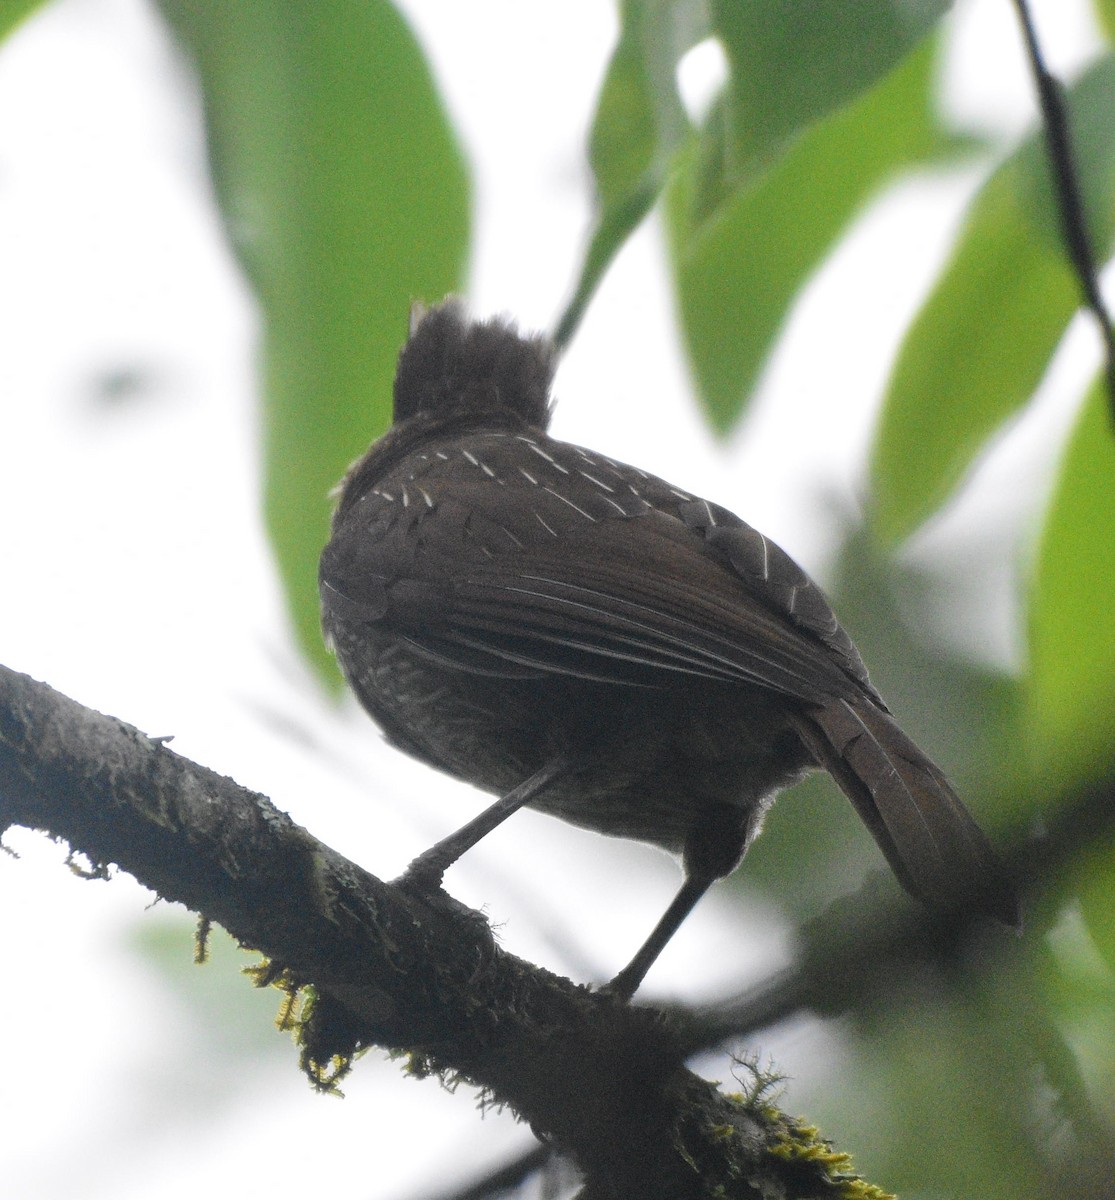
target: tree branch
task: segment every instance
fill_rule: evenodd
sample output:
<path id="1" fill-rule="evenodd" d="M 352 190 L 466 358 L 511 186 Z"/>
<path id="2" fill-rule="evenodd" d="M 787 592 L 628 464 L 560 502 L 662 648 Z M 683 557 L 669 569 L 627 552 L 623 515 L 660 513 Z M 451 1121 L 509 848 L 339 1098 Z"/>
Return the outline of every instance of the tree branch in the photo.
<path id="1" fill-rule="evenodd" d="M 925 968 L 950 975 L 954 983 L 961 962 L 987 960 L 989 950 L 1011 956 L 1014 933 L 973 914 L 949 914 L 907 904 L 889 905 L 871 879 L 860 892 L 842 897 L 798 929 L 796 961 L 751 989 L 704 1008 L 669 1010 L 677 1036 L 689 1055 L 754 1036 L 805 1011 L 831 1019 L 868 1006 L 887 993 L 895 978 L 925 975 Z M 1045 909 L 1038 924 L 1060 912 L 1063 888 L 1072 887 L 1073 867 L 1115 835 L 1115 779 L 1088 781 L 1035 807 L 1045 812 L 1040 835 L 1017 830 L 1006 865 L 1031 910 L 1027 920 L 1033 941 L 1034 909 Z M 1059 1032 L 1051 1029 L 1033 1040 L 1035 1067 L 1044 1070 L 1079 1139 L 1075 1177 L 1060 1165 L 1063 1194 L 1084 1197 L 1102 1196 L 1115 1169 L 1115 1151 Z M 543 1169 L 547 1160 L 533 1150 L 510 1160 L 474 1184 L 440 1194 L 437 1200 L 492 1200 Z M 1087 1182 L 1090 1172 L 1105 1183 L 1094 1191 Z M 1031 1016 L 1036 1025 L 1044 1018 L 1036 1011 Z"/>
<path id="2" fill-rule="evenodd" d="M 656 1010 L 619 1004 L 501 951 L 484 919 L 443 894 L 427 897 L 381 881 L 317 841 L 260 795 L 190 761 L 121 721 L 88 710 L 28 677 L 0 666 L 0 830 L 16 823 L 60 837 L 97 865 L 116 863 L 154 891 L 219 922 L 244 945 L 260 950 L 273 961 L 265 978 L 312 989 L 301 1031 L 304 1058 L 320 1086 L 328 1086 L 331 1069 L 344 1071 L 357 1049 L 372 1044 L 411 1051 L 414 1069 L 467 1079 L 495 1103 L 508 1104 L 546 1141 L 570 1155 L 585 1174 L 585 1200 L 638 1195 L 649 1200 L 712 1197 L 814 1198 L 882 1194 L 850 1179 L 846 1156 L 833 1152 L 810 1130 L 772 1108 L 759 1082 L 750 1098 L 728 1097 L 684 1067 L 685 1050 L 672 1022 Z"/>
<path id="3" fill-rule="evenodd" d="M 1105 374 L 1112 422 L 1115 423 L 1115 330 L 1098 284 L 1094 253 L 1090 239 L 1073 149 L 1070 126 L 1061 86 L 1046 67 L 1027 0 L 1014 0 L 1042 115 L 1063 236 L 1070 260 L 1078 279 L 1085 304 L 1093 312 L 1099 328 L 1105 355 Z"/>

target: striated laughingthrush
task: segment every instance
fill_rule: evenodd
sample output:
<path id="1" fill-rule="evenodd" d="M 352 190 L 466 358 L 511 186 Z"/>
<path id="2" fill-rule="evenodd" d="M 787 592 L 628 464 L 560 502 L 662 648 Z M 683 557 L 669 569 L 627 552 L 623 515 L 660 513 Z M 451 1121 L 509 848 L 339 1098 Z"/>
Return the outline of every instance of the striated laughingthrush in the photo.
<path id="1" fill-rule="evenodd" d="M 644 946 L 610 986 L 621 997 L 633 995 L 651 963 L 710 884 L 736 867 L 778 791 L 819 766 L 829 772 L 852 802 L 907 891 L 935 907 L 980 909 L 1013 924 L 1018 904 L 990 845 L 945 778 L 894 721 L 822 592 L 782 549 L 730 512 L 636 468 L 546 435 L 555 354 L 547 339 L 521 336 L 507 321 L 470 322 L 454 300 L 420 314 L 400 357 L 394 388 L 394 424 L 345 477 L 320 569 L 324 629 L 355 695 L 398 749 L 504 799 L 411 865 L 412 877 L 436 886 L 445 866 L 522 804 L 601 832 L 644 840 L 682 854 L 686 882 Z"/>

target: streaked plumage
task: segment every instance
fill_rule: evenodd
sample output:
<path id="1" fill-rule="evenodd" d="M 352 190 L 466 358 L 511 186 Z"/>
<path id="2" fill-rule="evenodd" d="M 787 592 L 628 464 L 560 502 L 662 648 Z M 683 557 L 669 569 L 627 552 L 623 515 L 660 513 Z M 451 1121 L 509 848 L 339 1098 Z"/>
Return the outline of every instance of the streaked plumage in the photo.
<path id="1" fill-rule="evenodd" d="M 395 393 L 396 424 L 347 475 L 321 566 L 324 628 L 360 701 L 399 748 L 489 792 L 505 793 L 559 757 L 572 764 L 529 803 L 591 829 L 648 840 L 683 854 L 688 875 L 708 882 L 734 868 L 775 793 L 816 765 L 828 769 L 855 805 L 904 885 L 917 896 L 940 905 L 973 904 L 1011 921 L 1015 900 L 986 841 L 943 776 L 896 725 L 822 593 L 783 551 L 735 515 L 647 473 L 547 435 L 552 352 L 544 340 L 524 338 L 503 322 L 471 324 L 453 302 L 426 313 L 401 355 Z"/>

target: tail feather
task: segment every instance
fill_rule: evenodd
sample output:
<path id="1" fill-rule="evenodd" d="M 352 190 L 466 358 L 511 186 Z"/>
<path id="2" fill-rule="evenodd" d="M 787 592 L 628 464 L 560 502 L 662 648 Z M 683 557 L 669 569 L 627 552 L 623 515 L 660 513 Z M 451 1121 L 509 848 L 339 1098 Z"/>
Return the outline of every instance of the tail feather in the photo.
<path id="1" fill-rule="evenodd" d="M 1020 922 L 1017 896 L 990 844 L 942 773 L 900 728 L 886 711 L 865 697 L 862 702 L 842 700 L 803 713 L 797 720 L 799 733 L 822 767 L 832 774 L 872 833 L 900 882 L 911 894 L 937 908 L 974 907 L 1015 926 Z"/>

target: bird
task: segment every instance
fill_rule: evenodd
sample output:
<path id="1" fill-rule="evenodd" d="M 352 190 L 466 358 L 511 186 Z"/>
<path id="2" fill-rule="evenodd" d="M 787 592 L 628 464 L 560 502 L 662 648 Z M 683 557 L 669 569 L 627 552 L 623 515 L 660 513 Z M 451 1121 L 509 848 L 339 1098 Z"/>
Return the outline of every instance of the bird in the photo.
<path id="1" fill-rule="evenodd" d="M 588 829 L 654 844 L 681 857 L 685 881 L 646 941 L 607 987 L 629 1001 L 658 955 L 709 887 L 738 866 L 777 794 L 815 769 L 826 769 L 852 803 L 906 891 L 934 908 L 976 912 L 1018 924 L 1016 892 L 992 847 L 940 769 L 905 735 L 870 680 L 862 659 L 822 591 L 784 550 L 729 510 L 636 467 L 548 435 L 557 352 L 545 335 L 523 335 L 509 318 L 472 319 L 459 299 L 415 307 L 393 385 L 393 424 L 349 470 L 341 484 L 319 572 L 323 633 L 360 704 L 397 749 L 499 798 L 486 811 L 415 859 L 404 878 L 436 890 L 447 867 L 489 831 L 524 805 Z"/>

